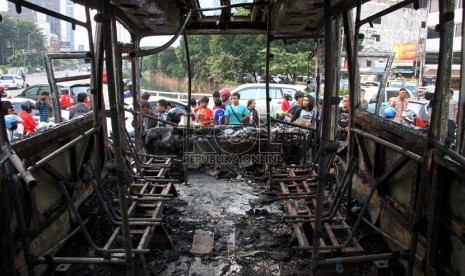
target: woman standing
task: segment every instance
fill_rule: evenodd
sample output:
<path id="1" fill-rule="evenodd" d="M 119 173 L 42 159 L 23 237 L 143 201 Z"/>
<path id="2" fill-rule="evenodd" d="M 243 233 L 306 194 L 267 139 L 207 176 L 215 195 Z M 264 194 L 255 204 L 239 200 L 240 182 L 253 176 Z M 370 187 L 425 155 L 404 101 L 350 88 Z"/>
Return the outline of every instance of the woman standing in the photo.
<path id="1" fill-rule="evenodd" d="M 313 112 L 314 104 L 314 98 L 310 96 L 304 96 L 303 99 L 302 106 L 298 108 L 291 118 L 291 123 L 307 127 L 312 127 L 312 123 L 314 116 L 314 110 Z"/>

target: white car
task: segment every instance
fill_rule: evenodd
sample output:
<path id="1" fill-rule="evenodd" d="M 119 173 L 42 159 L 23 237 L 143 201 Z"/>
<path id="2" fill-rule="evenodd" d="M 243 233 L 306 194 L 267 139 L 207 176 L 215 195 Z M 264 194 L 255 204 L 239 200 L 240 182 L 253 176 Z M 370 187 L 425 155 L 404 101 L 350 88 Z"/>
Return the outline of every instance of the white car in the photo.
<path id="1" fill-rule="evenodd" d="M 187 103 L 182 102 L 182 101 L 165 97 L 154 96 L 150 96 L 148 101 L 154 113 L 157 113 L 156 109 L 156 105 L 159 99 L 165 99 L 169 103 L 170 103 L 173 108 L 175 107 L 187 110 Z M 130 136 L 133 136 L 134 134 L 133 120 L 134 114 L 128 111 L 125 111 L 124 116 L 125 122 L 125 126 Z M 124 108 L 134 110 L 133 105 L 133 98 L 124 98 Z M 112 127 L 111 122 L 111 118 L 107 116 L 106 120 L 107 124 L 108 135 L 112 136 L 111 135 L 111 131 Z M 107 113 L 109 114 L 109 109 Z"/>
<path id="2" fill-rule="evenodd" d="M 266 83 L 252 83 L 250 84 L 244 84 L 237 87 L 231 91 L 231 95 L 235 92 L 239 92 L 240 96 L 240 103 L 246 106 L 249 99 L 254 99 L 256 102 L 256 109 L 260 117 L 266 117 Z M 270 114 L 275 114 L 279 110 L 281 110 L 281 107 L 285 93 L 289 93 L 293 98 L 297 91 L 305 92 L 306 85 L 297 85 L 279 84 L 269 83 L 269 94 L 271 99 L 270 106 Z"/>
<path id="3" fill-rule="evenodd" d="M 6 89 L 19 89 L 23 87 L 24 85 L 24 81 L 22 77 L 18 75 L 5 74 L 5 75 L 0 76 L 0 82 L 4 87 Z"/>

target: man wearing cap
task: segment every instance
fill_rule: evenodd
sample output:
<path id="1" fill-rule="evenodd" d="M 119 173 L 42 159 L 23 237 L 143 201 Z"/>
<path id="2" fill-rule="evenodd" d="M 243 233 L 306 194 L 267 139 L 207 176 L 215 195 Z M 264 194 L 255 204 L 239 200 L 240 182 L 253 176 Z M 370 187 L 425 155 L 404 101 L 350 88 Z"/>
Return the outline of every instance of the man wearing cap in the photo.
<path id="1" fill-rule="evenodd" d="M 219 91 L 220 92 L 220 96 L 224 106 L 226 106 L 230 105 L 230 103 L 229 99 L 231 95 L 231 92 L 229 88 L 224 88 Z"/>

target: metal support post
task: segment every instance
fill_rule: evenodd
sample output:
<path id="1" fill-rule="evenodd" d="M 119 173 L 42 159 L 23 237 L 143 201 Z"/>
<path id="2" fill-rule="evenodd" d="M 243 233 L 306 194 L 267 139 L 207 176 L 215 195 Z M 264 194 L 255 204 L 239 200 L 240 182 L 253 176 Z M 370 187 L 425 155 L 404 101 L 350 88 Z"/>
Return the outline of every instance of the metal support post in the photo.
<path id="1" fill-rule="evenodd" d="M 331 120 L 331 110 L 332 108 L 330 99 L 334 88 L 332 84 L 334 75 L 334 65 L 332 62 L 332 58 L 334 53 L 333 34 L 333 17 L 331 11 L 331 0 L 325 0 L 325 80 L 325 85 L 323 106 L 322 127 L 322 134 L 320 146 L 319 173 L 317 192 L 317 202 L 315 214 L 315 226 L 313 230 L 312 257 L 311 267 L 314 273 L 318 267 L 317 264 L 319 257 L 323 204 L 325 180 L 324 176 L 326 169 L 323 164 L 327 164 L 327 160 L 329 154 L 325 148 L 329 141 L 331 130 L 330 122 Z"/>
<path id="2" fill-rule="evenodd" d="M 119 117 L 117 105 L 117 98 L 115 94 L 117 90 L 116 83 L 116 74 L 114 68 L 114 63 L 112 59 L 114 55 L 114 50 L 113 45 L 117 45 L 117 41 L 113 41 L 116 37 L 112 34 L 114 23 L 111 18 L 112 13 L 110 7 L 110 1 L 103 1 L 103 23 L 104 45 L 106 60 L 105 58 L 108 80 L 108 90 L 110 106 L 111 119 L 113 134 L 113 140 L 116 168 L 116 172 L 118 179 L 118 192 L 120 204 L 122 223 L 123 242 L 125 251 L 126 267 L 126 273 L 128 276 L 132 276 L 134 271 L 131 246 L 126 195 L 126 181 L 124 175 L 124 159 L 122 155 L 123 151 L 121 147 L 121 135 Z"/>

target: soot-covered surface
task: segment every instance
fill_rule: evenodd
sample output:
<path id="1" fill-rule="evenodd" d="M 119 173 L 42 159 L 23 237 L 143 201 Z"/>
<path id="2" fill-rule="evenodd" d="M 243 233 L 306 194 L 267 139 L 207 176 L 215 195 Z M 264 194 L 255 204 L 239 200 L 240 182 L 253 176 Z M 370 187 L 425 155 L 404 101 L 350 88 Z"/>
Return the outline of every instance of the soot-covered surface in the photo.
<path id="1" fill-rule="evenodd" d="M 311 275 L 310 261 L 311 253 L 293 249 L 297 244 L 290 225 L 283 222 L 284 202 L 265 196 L 269 193 L 266 184 L 254 181 L 260 178 L 244 178 L 240 175 L 234 179 L 226 180 L 218 179 L 211 170 L 189 171 L 189 185 L 176 184 L 178 196 L 167 202 L 163 212 L 163 226 L 174 247 L 168 248 L 154 242 L 150 245 L 151 252 L 146 255 L 146 271 L 136 273 L 136 275 L 206 275 Z M 97 245 L 105 244 L 114 227 L 110 223 L 95 198 L 84 204 L 81 211 L 91 216 L 87 226 Z M 125 267 L 113 268 L 95 265 L 73 265 L 69 272 L 74 275 L 125 275 Z M 99 256 L 87 244 L 82 234 L 77 234 L 60 253 L 63 256 Z M 370 230 L 364 227 L 356 234 L 363 246 L 369 244 L 375 252 L 380 250 L 385 252 L 380 237 Z M 205 233 L 214 241 L 204 253 L 193 253 L 194 236 L 199 233 Z M 105 182 L 107 192 L 117 205 L 117 192 L 114 179 L 110 177 Z M 349 275 L 367 275 L 370 264 L 361 264 L 353 266 Z"/>

